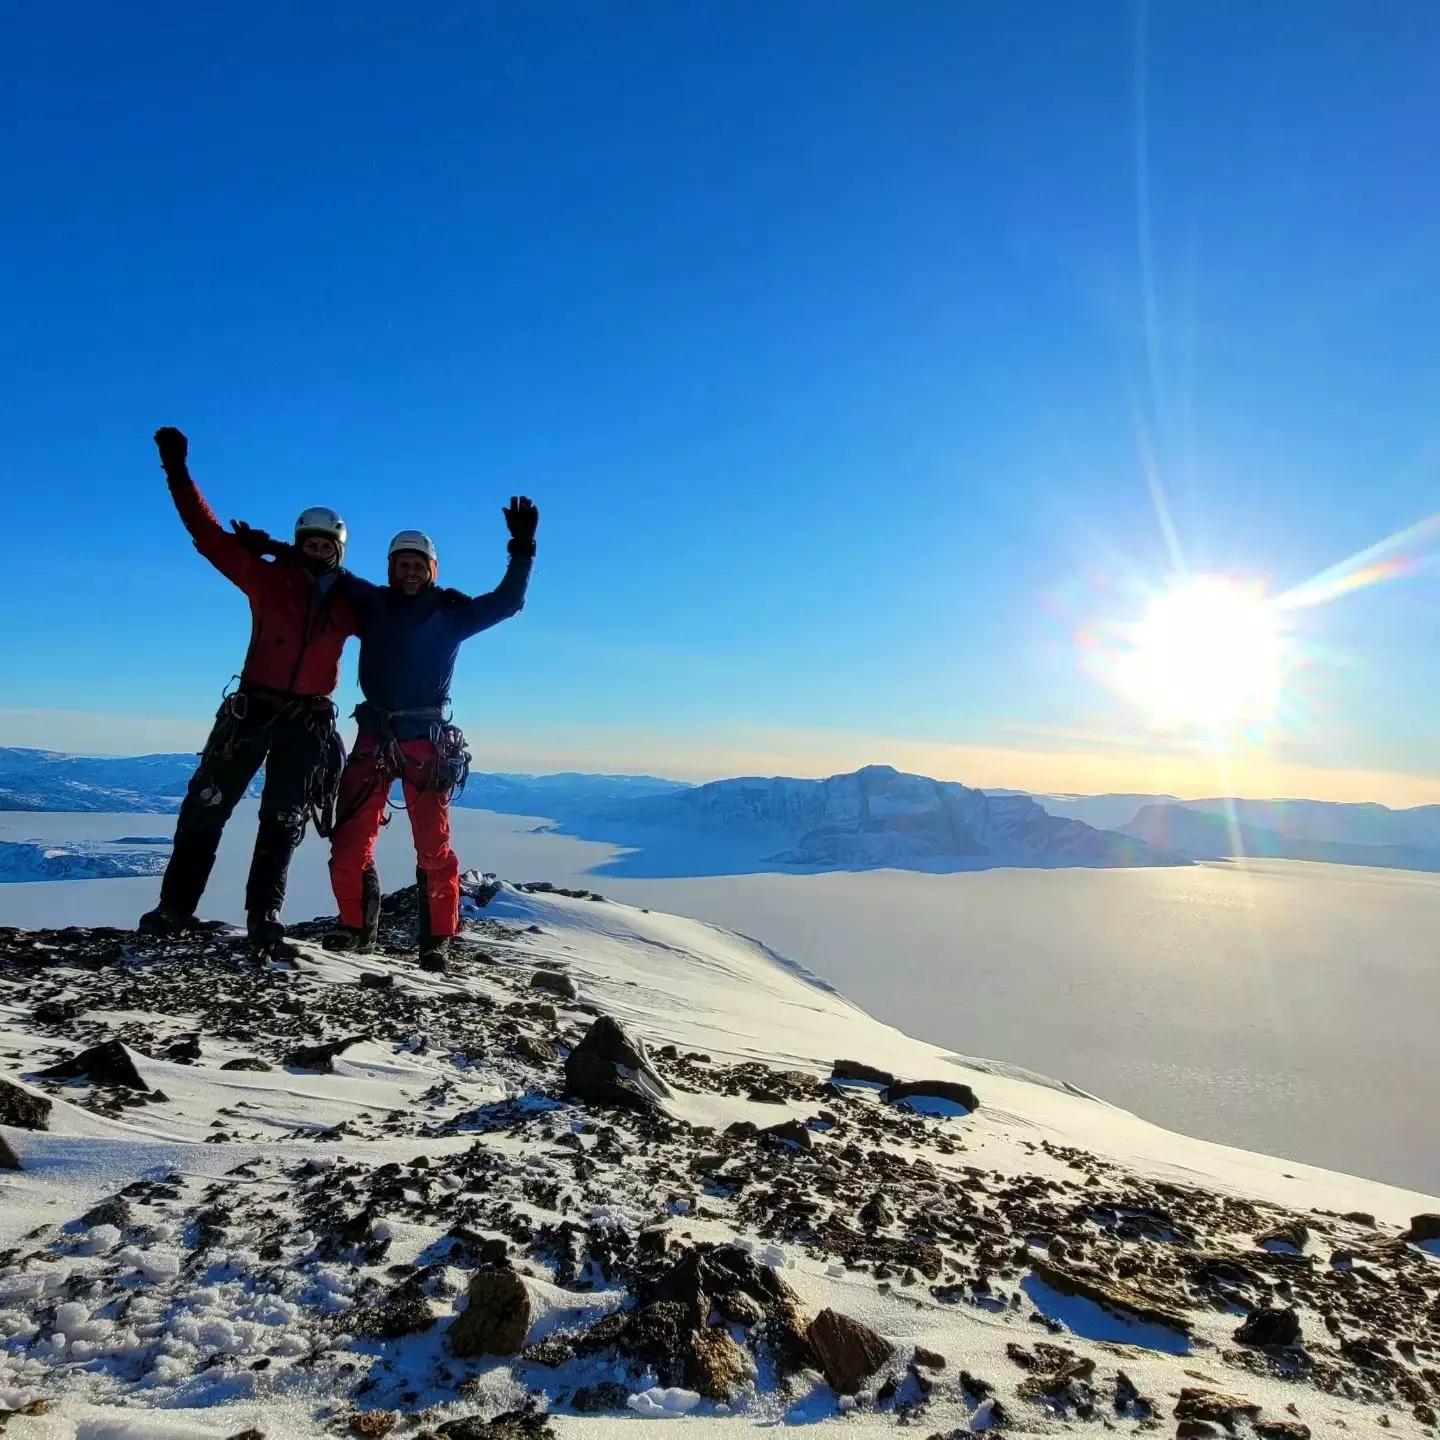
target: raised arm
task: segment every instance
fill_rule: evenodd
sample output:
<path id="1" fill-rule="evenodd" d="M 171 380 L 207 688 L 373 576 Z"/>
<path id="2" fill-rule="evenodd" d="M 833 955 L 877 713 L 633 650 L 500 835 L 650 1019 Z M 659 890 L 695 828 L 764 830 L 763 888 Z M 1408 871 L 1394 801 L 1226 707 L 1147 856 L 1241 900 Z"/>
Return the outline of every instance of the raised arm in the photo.
<path id="1" fill-rule="evenodd" d="M 536 549 L 535 536 L 538 525 L 538 509 L 526 496 L 514 497 L 503 511 L 511 536 L 508 546 L 510 560 L 500 584 L 491 592 L 466 599 L 459 607 L 458 623 L 462 636 L 468 637 L 491 627 L 517 614 L 523 607 Z"/>
<path id="2" fill-rule="evenodd" d="M 188 472 L 188 441 L 183 433 L 173 427 L 163 427 L 154 434 L 170 492 L 176 508 L 198 551 L 232 582 L 248 592 L 256 576 L 256 567 L 263 563 L 239 537 L 224 530 Z"/>

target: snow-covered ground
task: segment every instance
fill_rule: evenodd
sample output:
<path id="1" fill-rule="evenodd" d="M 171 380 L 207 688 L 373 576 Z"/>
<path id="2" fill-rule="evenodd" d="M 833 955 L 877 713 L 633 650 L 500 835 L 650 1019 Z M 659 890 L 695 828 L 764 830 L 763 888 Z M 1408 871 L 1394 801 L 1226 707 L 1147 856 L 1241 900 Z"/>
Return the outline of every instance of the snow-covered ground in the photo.
<path id="1" fill-rule="evenodd" d="M 871 1434 L 905 1423 L 943 1434 L 999 1424 L 1015 1433 L 1148 1428 L 1145 1418 L 1226 1411 L 1239 1435 L 1305 1436 L 1426 1433 L 1440 1330 L 1426 1308 L 1440 1291 L 1440 1252 L 1396 1237 L 1415 1213 L 1440 1210 L 1433 1197 L 1177 1136 L 1086 1095 L 905 1037 L 763 946 L 693 919 L 506 888 L 479 917 L 451 978 L 435 979 L 387 956 L 353 962 L 302 943 L 294 967 L 246 974 L 222 938 L 186 959 L 147 942 L 126 961 L 97 936 L 92 967 L 66 970 L 65 939 L 35 958 L 16 950 L 0 994 L 5 1073 L 29 1076 L 64 1048 L 64 1026 L 129 1035 L 151 1096 L 53 1084 L 49 1130 L 4 1130 L 24 1168 L 1 1174 L 0 1411 L 48 1402 L 46 1413 L 11 1420 L 11 1433 L 40 1440 L 221 1440 L 253 1427 L 271 1438 L 341 1432 L 506 1440 L 538 1430 L 464 1428 L 530 1400 L 551 1413 L 557 1436 L 594 1436 L 652 1414 L 667 1431 L 832 1421 Z M 711 1339 L 748 1368 L 723 1405 L 659 1375 L 588 1327 L 618 1308 L 638 1317 L 696 1242 L 716 1244 L 784 1302 L 762 1325 L 730 1291 Z M 649 1042 L 672 1092 L 658 1121 L 565 1100 L 559 1060 L 600 1013 Z M 524 1356 L 456 1358 L 446 1337 L 496 1227 L 529 1297 Z M 778 1364 L 776 1320 L 792 1302 L 802 1322 L 829 1309 L 872 1329 L 887 1355 L 847 1397 L 810 1367 Z M 863 1084 L 820 1087 L 840 1056 L 910 1078 L 973 1086 L 979 1109 L 929 1102 L 910 1114 Z M 359 1016 L 369 1032 L 322 1069 L 277 1059 L 305 1032 L 351 1030 Z M 1258 1349 L 1234 1336 L 1253 1309 L 1301 1326 L 1305 1348 Z M 722 1131 L 796 1121 L 808 1137 L 798 1148 Z M 604 1415 L 575 1415 L 579 1386 L 611 1385 Z M 123 1190 L 123 1202 L 82 1223 L 74 1217 Z M 188 1033 L 199 1037 L 180 1059 L 155 1058 Z M 275 1068 L 221 1069 L 259 1053 Z M 390 989 L 361 989 L 361 976 L 386 972 Z M 460 1052 L 457 1023 L 481 1042 Z M 880 1211 L 853 1213 L 872 1190 Z"/>
<path id="2" fill-rule="evenodd" d="M 1440 1093 L 1440 966 L 1434 962 L 1434 937 L 1440 933 L 1440 877 L 1280 862 L 1138 871 L 999 871 L 950 877 L 898 872 L 809 876 L 757 875 L 642 881 L 589 874 L 616 853 L 608 846 L 532 832 L 544 821 L 457 809 L 453 823 L 463 863 L 515 876 L 594 888 L 620 899 L 730 926 L 792 956 L 881 1018 L 935 1044 L 995 1057 L 1053 1075 L 1185 1133 L 1430 1190 L 1440 1190 L 1434 1097 Z M 155 881 L 0 886 L 0 924 L 128 924 L 153 901 Z M 0 815 L 0 840 L 35 834 L 56 839 L 168 833 L 173 817 Z M 205 909 L 219 919 L 240 920 L 254 805 L 229 827 Z M 310 839 L 296 856 L 287 915 L 294 920 L 332 911 L 323 846 Z M 379 842 L 382 877 L 392 887 L 413 874 L 407 823 L 398 814 Z"/>

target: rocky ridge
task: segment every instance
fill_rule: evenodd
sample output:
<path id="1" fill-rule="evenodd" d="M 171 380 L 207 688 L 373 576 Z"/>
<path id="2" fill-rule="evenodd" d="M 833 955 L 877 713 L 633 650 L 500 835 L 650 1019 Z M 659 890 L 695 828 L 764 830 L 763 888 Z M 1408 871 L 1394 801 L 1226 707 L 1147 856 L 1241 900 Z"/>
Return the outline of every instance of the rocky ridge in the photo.
<path id="1" fill-rule="evenodd" d="M 414 889 L 386 898 L 380 954 L 353 962 L 323 955 L 302 925 L 292 960 L 256 967 L 235 932 L 215 926 L 169 942 L 105 930 L 0 931 L 0 1154 L 34 1223 L 0 1242 L 0 1404 L 21 1436 L 35 1406 L 287 1407 L 319 1430 L 410 1437 L 537 1437 L 607 1412 L 752 1421 L 841 1419 L 950 1437 L 980 1429 L 1297 1437 L 1341 1427 L 1433 1434 L 1440 1392 L 1440 1219 L 1420 1214 L 1403 1233 L 1361 1214 L 1302 1212 L 1203 1186 L 1146 1178 L 1102 1156 L 1046 1138 L 1020 1142 L 1021 1164 L 986 1158 L 986 1096 L 961 1083 L 840 1058 L 824 1070 L 649 1043 L 595 1002 L 584 966 L 555 958 L 608 903 L 582 893 L 510 916 L 487 909 L 498 888 L 471 878 L 454 977 L 436 981 L 413 966 Z M 131 1177 L 74 1205 L 46 1180 L 77 1143 L 112 1147 Z"/>

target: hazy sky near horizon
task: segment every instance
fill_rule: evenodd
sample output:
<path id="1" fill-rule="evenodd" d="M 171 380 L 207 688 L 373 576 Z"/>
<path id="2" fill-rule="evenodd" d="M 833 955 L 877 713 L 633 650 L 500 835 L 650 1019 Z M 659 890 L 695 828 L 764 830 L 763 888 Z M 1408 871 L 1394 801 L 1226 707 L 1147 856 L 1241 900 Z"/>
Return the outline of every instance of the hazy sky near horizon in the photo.
<path id="1" fill-rule="evenodd" d="M 1425 0 L 1354 3 L 948 3 L 442 3 L 411 11 L 374 1 L 245 7 L 79 1 L 13 14 L 0 61 L 8 208 L 0 249 L 10 299 L 0 337 L 0 474 L 13 555 L 0 576 L 0 742 L 123 753 L 197 745 L 249 631 L 244 600 L 192 551 L 168 500 L 149 438 L 159 423 L 189 431 L 194 473 L 219 514 L 285 531 L 302 505 L 333 504 L 351 523 L 353 568 L 378 578 L 389 534 L 416 525 L 437 537 L 444 582 L 485 590 L 504 569 L 503 499 L 524 490 L 541 505 L 540 556 L 524 616 L 470 642 L 460 662 L 454 707 L 483 768 L 822 773 L 879 760 L 984 785 L 1316 795 L 1404 804 L 1440 799 L 1435 733 L 1440 625 L 1428 530 L 1387 558 L 1379 583 L 1293 614 L 1293 661 L 1274 719 L 1218 763 L 1204 735 L 1153 731 L 1087 655 L 1084 641 L 1190 571 L 1249 577 L 1277 595 L 1433 513 L 1440 446 L 1440 192 L 1429 180 L 1440 135 L 1440 10 Z M 354 705 L 352 649 L 340 703 Z"/>

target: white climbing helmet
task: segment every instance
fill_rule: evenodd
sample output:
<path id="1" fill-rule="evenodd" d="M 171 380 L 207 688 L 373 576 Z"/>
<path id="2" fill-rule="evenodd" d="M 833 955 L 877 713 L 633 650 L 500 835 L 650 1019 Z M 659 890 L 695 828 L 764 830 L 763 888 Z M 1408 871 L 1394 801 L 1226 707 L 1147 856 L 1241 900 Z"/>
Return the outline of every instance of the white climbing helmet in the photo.
<path id="1" fill-rule="evenodd" d="M 348 536 L 345 522 L 335 511 L 323 506 L 309 507 L 301 513 L 295 524 L 294 536 L 297 545 L 308 535 L 323 536 L 330 539 L 336 544 L 339 555 L 342 559 Z"/>
<path id="2" fill-rule="evenodd" d="M 427 557 L 434 566 L 439 561 L 434 544 L 428 535 L 418 530 L 402 530 L 393 537 L 389 544 L 387 558 L 406 551 L 419 553 Z"/>

